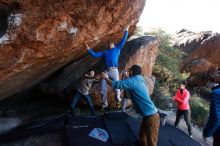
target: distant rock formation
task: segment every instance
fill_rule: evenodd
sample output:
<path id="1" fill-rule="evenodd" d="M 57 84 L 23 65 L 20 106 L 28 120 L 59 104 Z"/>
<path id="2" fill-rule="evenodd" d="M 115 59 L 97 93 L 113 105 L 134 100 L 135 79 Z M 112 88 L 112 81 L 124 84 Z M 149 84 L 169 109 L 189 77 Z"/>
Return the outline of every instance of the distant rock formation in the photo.
<path id="1" fill-rule="evenodd" d="M 209 31 L 202 32 L 198 33 L 196 33 L 186 30 L 181 30 L 181 31 L 177 33 L 174 37 L 174 46 L 183 50 L 186 54 L 187 52 L 187 56 L 183 58 L 182 70 L 188 72 L 191 74 L 188 80 L 189 80 L 190 85 L 195 86 L 205 85 L 209 80 L 214 80 L 212 81 L 220 82 L 220 34 Z"/>
<path id="2" fill-rule="evenodd" d="M 18 93 L 32 87 L 66 65 L 70 63 L 81 61 L 80 65 L 73 68 L 77 70 L 87 64 L 92 64 L 94 60 L 87 59 L 83 44 L 85 42 L 87 43 L 96 50 L 104 49 L 109 41 L 115 42 L 119 41 L 123 34 L 123 30 L 126 25 L 131 22 L 130 35 L 132 35 L 134 31 L 145 4 L 145 0 L 110 0 L 106 1 L 98 0 L 71 0 L 59 1 L 51 0 L 47 1 L 41 0 L 33 0 L 35 1 L 26 0 L 18 1 L 14 4 L 14 0 L 1 0 L 0 5 L 0 12 L 8 12 L 7 18 L 8 22 L 5 22 L 6 18 L 0 17 L 4 22 L 4 24 L 0 23 L 0 32 L 1 30 L 0 42 L 0 100 L 16 93 Z"/>

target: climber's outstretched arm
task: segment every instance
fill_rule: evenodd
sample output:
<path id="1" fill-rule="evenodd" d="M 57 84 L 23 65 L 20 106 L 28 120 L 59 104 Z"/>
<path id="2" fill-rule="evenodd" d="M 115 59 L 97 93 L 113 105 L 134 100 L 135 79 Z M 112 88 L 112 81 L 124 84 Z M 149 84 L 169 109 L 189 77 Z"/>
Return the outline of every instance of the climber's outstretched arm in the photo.
<path id="1" fill-rule="evenodd" d="M 91 49 L 88 45 L 89 44 L 83 44 L 85 45 L 87 50 L 90 55 L 96 58 L 98 58 L 103 57 L 104 53 L 105 52 L 96 52 Z"/>
<path id="2" fill-rule="evenodd" d="M 128 35 L 128 33 L 130 25 L 129 23 L 128 25 L 124 30 L 124 35 L 122 39 L 118 44 L 117 47 L 120 49 L 123 47 L 126 42 Z"/>

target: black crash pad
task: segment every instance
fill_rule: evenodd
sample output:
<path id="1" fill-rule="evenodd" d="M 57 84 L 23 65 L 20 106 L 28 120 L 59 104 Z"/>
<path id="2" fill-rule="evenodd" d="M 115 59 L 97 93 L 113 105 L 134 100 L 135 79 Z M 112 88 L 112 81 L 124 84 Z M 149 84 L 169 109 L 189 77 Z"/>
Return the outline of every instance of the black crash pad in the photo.
<path id="1" fill-rule="evenodd" d="M 104 120 L 103 116 L 88 117 L 82 116 L 84 117 L 79 116 L 81 117 L 72 117 L 68 119 L 68 122 L 66 126 L 65 125 L 66 132 L 67 142 L 69 146 L 85 146 L 89 145 L 94 146 L 111 146 L 111 145 L 109 138 L 107 142 L 105 142 L 89 137 L 89 133 L 94 129 L 92 128 L 101 128 L 105 130 L 106 130 L 106 128 L 104 124 Z"/>
<path id="2" fill-rule="evenodd" d="M 105 114 L 104 121 L 110 136 L 111 142 L 114 145 L 133 145 L 138 142 L 138 138 L 135 136 L 134 132 L 130 126 L 128 122 L 128 117 L 129 117 L 126 113 L 114 112 L 115 113 L 112 112 Z M 134 124 L 133 126 L 135 126 Z"/>
<path id="3" fill-rule="evenodd" d="M 169 124 L 166 124 L 164 127 L 160 128 L 159 135 L 158 146 L 201 146 L 201 144 L 200 144 L 196 141 L 191 138 L 186 134 L 180 130 Z"/>
<path id="4" fill-rule="evenodd" d="M 94 116 L 84 117 L 86 116 L 80 117 L 72 117 L 67 120 L 68 122 L 66 126 L 66 134 L 68 141 L 69 146 L 80 146 L 84 145 L 107 146 L 112 146 L 117 145 L 124 146 L 134 146 L 137 144 L 138 140 L 135 133 L 134 134 L 131 127 L 130 129 L 130 125 L 128 121 L 132 121 L 132 117 L 130 117 L 126 114 L 121 112 L 111 112 L 107 113 L 103 114 L 105 115 L 98 116 L 92 117 Z M 107 142 L 104 142 L 93 138 L 89 136 L 89 133 L 95 128 L 99 128 L 103 129 L 107 131 L 109 135 L 109 138 Z M 133 118 L 133 120 L 138 120 L 134 118 Z"/>
<path id="5" fill-rule="evenodd" d="M 61 116 L 63 117 L 59 117 L 54 119 L 40 121 L 36 121 L 24 124 L 16 128 L 15 128 L 8 132 L 0 135 L 0 144 L 3 143 L 7 142 L 24 138 L 26 138 L 33 135 L 37 136 L 38 135 L 42 135 L 47 133 L 54 132 L 60 130 L 64 128 L 64 122 L 66 118 L 65 116 Z"/>
<path id="6" fill-rule="evenodd" d="M 121 117 L 119 113 L 111 113 L 107 114 L 93 117 L 92 116 L 88 116 L 67 117 L 65 116 L 54 119 L 48 120 L 38 121 L 25 124 L 14 129 L 7 133 L 0 135 L 0 144 L 4 142 L 11 141 L 22 138 L 25 138 L 29 136 L 45 134 L 49 132 L 55 132 L 59 130 L 65 129 L 65 135 L 67 143 L 71 146 L 84 146 L 88 145 L 95 146 L 127 146 L 135 145 L 133 140 L 127 139 L 129 140 L 118 141 L 125 144 L 119 144 L 117 145 L 117 141 L 118 137 L 122 137 L 125 133 L 132 137 L 138 139 L 138 133 L 140 128 L 141 120 L 128 116 L 122 115 Z M 200 146 L 200 144 L 191 138 L 186 134 L 180 130 L 171 125 L 167 124 L 159 130 L 158 146 Z M 110 138 L 107 142 L 103 142 L 95 139 L 88 136 L 90 132 L 91 132 L 93 128 L 101 128 L 109 132 Z M 119 123 L 120 127 L 113 127 Z M 116 139 L 116 143 L 114 143 L 114 139 Z M 110 121 L 105 122 L 106 119 Z M 117 132 L 117 135 L 113 134 Z"/>

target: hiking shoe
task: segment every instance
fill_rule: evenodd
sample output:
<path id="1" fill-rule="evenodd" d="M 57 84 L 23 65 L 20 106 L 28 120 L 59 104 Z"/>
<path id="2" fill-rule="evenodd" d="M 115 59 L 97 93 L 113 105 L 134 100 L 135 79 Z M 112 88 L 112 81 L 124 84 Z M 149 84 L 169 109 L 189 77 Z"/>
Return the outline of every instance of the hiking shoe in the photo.
<path id="1" fill-rule="evenodd" d="M 103 103 L 102 108 L 107 108 L 109 106 L 104 104 Z"/>
<path id="2" fill-rule="evenodd" d="M 102 105 L 102 109 L 101 110 L 102 112 L 106 112 L 108 110 L 108 106 L 104 105 Z"/>
<path id="3" fill-rule="evenodd" d="M 117 111 L 118 110 L 122 109 L 122 101 L 119 101 L 116 106 Z"/>

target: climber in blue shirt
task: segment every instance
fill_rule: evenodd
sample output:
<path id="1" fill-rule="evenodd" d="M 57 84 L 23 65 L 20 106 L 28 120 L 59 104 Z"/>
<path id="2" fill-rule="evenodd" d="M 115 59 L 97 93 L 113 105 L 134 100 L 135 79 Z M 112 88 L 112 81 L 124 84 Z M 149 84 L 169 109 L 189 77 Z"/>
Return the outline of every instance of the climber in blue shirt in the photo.
<path id="1" fill-rule="evenodd" d="M 105 66 L 106 72 L 110 78 L 116 81 L 119 80 L 118 63 L 119 58 L 121 50 L 126 42 L 128 36 L 128 32 L 130 24 L 125 28 L 124 33 L 124 35 L 121 41 L 116 45 L 114 43 L 110 43 L 110 48 L 104 51 L 100 52 L 96 52 L 91 49 L 87 44 L 85 44 L 90 55 L 96 58 L 101 58 L 102 56 L 105 60 Z M 102 103 L 102 107 L 104 108 L 108 107 L 107 92 L 107 85 L 106 80 L 102 79 L 101 84 L 101 91 Z M 120 105 L 121 104 L 119 104 L 121 100 L 120 95 L 120 91 L 119 89 L 115 89 L 115 100 L 119 109 Z"/>

